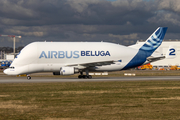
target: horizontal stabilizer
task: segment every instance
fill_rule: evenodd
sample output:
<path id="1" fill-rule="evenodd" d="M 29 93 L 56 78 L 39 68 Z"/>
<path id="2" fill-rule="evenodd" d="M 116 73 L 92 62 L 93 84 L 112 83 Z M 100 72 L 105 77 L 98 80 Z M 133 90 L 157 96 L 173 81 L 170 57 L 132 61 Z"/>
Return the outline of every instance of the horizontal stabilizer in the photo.
<path id="1" fill-rule="evenodd" d="M 152 63 L 153 62 L 164 59 L 165 57 L 166 56 L 162 56 L 156 57 L 150 56 L 150 58 L 149 56 L 144 64 Z"/>

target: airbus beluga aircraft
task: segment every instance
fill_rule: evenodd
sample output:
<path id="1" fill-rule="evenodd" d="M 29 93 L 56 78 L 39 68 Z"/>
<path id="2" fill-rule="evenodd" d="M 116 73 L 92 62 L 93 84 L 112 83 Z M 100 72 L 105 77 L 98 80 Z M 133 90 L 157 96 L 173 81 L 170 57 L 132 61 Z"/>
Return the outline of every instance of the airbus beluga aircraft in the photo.
<path id="1" fill-rule="evenodd" d="M 159 57 L 155 58 L 150 55 L 161 45 L 164 38 L 165 34 L 167 30 L 167 27 L 159 27 L 146 41 L 142 46 L 135 46 L 137 45 L 129 46 L 124 46 L 117 44 L 105 42 L 34 42 L 29 44 L 22 49 L 17 57 L 15 58 L 10 67 L 4 70 L 4 73 L 8 75 L 14 75 L 27 74 L 27 80 L 32 78 L 28 75 L 32 73 L 43 72 L 53 72 L 54 75 L 72 75 L 76 73 L 80 73 L 79 78 L 93 78 L 89 74 L 89 72 L 101 71 L 117 71 L 124 70 L 135 67 L 160 59 Z M 83 75 L 84 71 L 87 74 Z"/>

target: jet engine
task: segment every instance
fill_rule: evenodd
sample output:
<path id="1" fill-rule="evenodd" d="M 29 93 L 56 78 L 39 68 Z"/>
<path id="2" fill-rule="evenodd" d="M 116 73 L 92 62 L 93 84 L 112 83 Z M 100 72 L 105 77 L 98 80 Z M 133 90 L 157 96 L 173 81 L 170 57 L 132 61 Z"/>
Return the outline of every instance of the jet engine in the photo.
<path id="1" fill-rule="evenodd" d="M 72 67 L 61 67 L 60 70 L 60 72 L 53 72 L 53 75 L 72 75 L 79 72 L 79 69 Z"/>

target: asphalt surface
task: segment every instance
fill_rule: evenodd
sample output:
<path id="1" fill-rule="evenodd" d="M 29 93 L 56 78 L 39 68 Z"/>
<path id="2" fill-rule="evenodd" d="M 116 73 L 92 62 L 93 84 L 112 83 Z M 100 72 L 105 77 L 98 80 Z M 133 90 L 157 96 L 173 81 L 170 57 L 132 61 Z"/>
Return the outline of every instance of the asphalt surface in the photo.
<path id="1" fill-rule="evenodd" d="M 94 82 L 99 81 L 134 81 L 157 80 L 175 80 L 180 81 L 180 76 L 176 75 L 178 76 L 122 76 L 118 77 L 100 76 L 98 77 L 94 75 L 92 79 L 78 79 L 77 76 L 69 76 L 63 77 L 59 76 L 52 76 L 52 73 L 38 73 L 34 74 L 31 76 L 31 80 L 27 80 L 27 78 L 26 76 L 22 77 L 12 76 L 5 75 L 1 70 L 0 75 L 0 84 L 3 83 L 37 83 L 54 82 L 85 82 L 90 81 Z M 180 72 L 178 71 L 177 71 L 178 73 Z M 156 70 L 155 72 L 157 72 Z"/>
<path id="2" fill-rule="evenodd" d="M 31 80 L 27 80 L 27 78 L 25 77 L 7 76 L 2 77 L 1 75 L 0 80 L 0 84 L 3 83 L 37 83 L 54 82 L 85 82 L 89 81 L 87 82 L 93 81 L 91 82 L 102 81 L 141 81 L 145 80 L 143 81 L 149 80 L 147 81 L 154 80 L 176 80 L 180 81 L 180 76 L 144 76 L 140 77 L 136 76 L 132 77 L 133 76 L 129 77 L 101 77 L 89 79 L 85 79 L 69 78 L 68 77 L 66 78 L 50 77 L 32 77 L 32 79 Z"/>

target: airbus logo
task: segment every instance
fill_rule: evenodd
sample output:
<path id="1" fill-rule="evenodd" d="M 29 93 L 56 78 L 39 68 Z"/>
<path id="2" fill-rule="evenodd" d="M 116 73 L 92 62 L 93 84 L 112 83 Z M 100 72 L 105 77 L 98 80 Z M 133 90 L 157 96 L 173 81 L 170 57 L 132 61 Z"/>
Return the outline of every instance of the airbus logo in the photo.
<path id="1" fill-rule="evenodd" d="M 69 58 L 67 59 L 74 58 L 79 58 L 80 56 L 84 57 L 82 56 L 111 56 L 109 51 L 46 51 L 48 52 L 42 51 L 39 57 L 40 58 L 57 58 L 55 59 L 62 58 Z"/>

